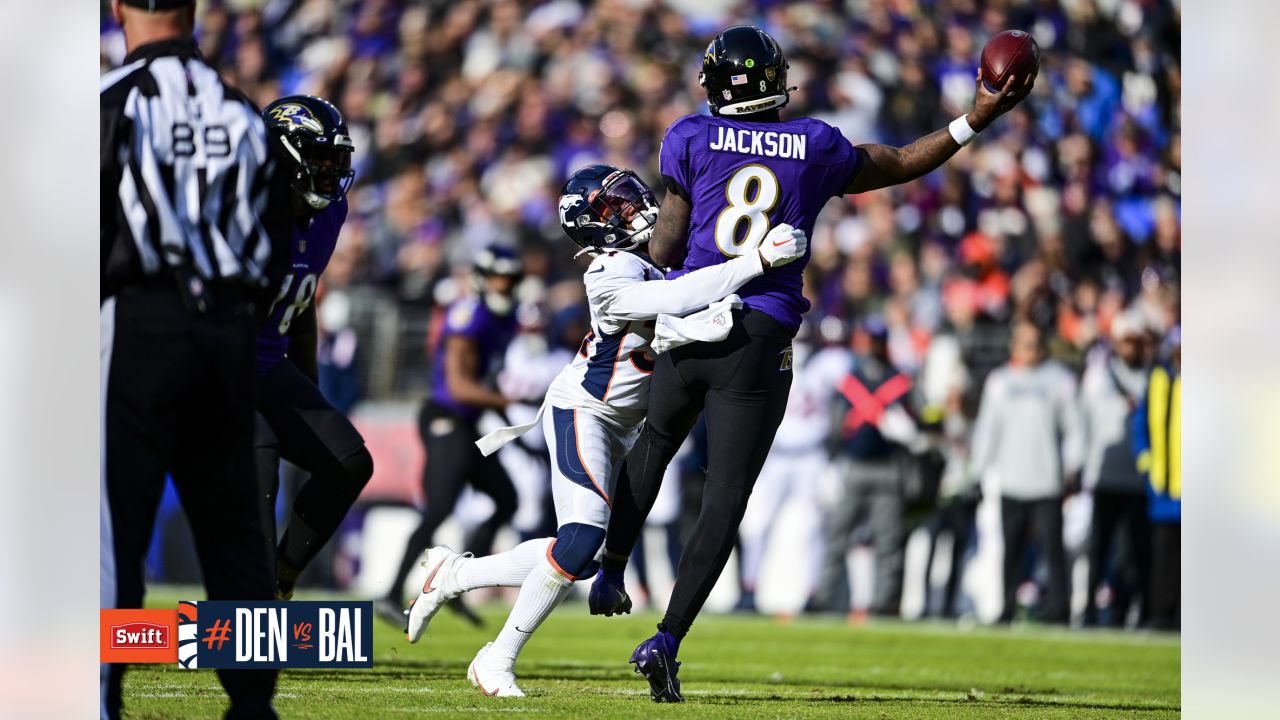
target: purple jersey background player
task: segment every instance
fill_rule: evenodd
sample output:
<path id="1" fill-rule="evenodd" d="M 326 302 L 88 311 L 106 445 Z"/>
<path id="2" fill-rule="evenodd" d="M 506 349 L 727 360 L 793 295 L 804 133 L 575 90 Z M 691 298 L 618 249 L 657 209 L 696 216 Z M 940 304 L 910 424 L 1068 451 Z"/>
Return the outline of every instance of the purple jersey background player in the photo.
<path id="1" fill-rule="evenodd" d="M 348 206 L 345 197 L 318 212 L 305 230 L 294 228 L 290 266 L 270 312 L 268 321 L 259 332 L 257 340 L 257 374 L 265 377 L 285 356 L 289 347 L 289 330 L 294 320 L 312 305 L 319 278 L 327 266 L 336 246 L 338 235 L 347 216 Z"/>
<path id="2" fill-rule="evenodd" d="M 354 176 L 350 164 L 354 147 L 345 121 L 337 108 L 322 98 L 298 95 L 279 98 L 262 111 L 278 161 L 291 180 L 292 202 L 289 265 L 257 340 L 255 459 L 272 521 L 280 488 L 280 459 L 287 460 L 310 475 L 303 483 L 289 482 L 286 486 L 287 525 L 276 549 L 276 597 L 289 600 L 308 566 L 322 578 L 330 572 L 324 562 L 314 563 L 373 474 L 373 461 L 362 437 L 344 413 L 333 407 L 318 387 L 316 312 L 313 306 L 319 278 L 328 265 L 348 211 L 346 192 Z M 273 521 L 269 529 L 273 540 L 277 531 Z"/>
<path id="3" fill-rule="evenodd" d="M 431 354 L 437 360 L 433 365 L 431 383 L 432 402 L 464 418 L 474 421 L 483 413 L 482 408 L 460 402 L 450 393 L 444 359 L 444 347 L 449 337 L 463 337 L 474 342 L 476 350 L 476 369 L 482 381 L 495 378 L 507 348 L 517 329 L 517 321 L 514 312 L 498 316 L 480 298 L 470 297 L 453 302 L 446 311 L 443 330 Z"/>
<path id="4" fill-rule="evenodd" d="M 801 118 L 779 122 L 757 122 L 713 116 L 691 115 L 677 120 L 665 135 L 660 154 L 660 168 L 669 188 L 692 205 L 687 253 L 681 270 L 686 272 L 714 265 L 754 249 L 770 227 L 785 222 L 811 235 L 818 213 L 829 199 L 842 194 L 859 167 L 858 154 L 838 130 L 817 119 Z M 802 294 L 802 278 L 807 256 L 755 279 L 737 291 L 746 306 L 764 312 L 795 333 L 809 304 Z"/>

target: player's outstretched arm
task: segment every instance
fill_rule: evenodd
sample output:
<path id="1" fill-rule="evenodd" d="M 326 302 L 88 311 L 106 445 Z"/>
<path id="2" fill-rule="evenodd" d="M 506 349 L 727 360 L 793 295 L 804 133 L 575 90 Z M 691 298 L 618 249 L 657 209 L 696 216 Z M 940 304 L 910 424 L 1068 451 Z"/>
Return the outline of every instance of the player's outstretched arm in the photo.
<path id="1" fill-rule="evenodd" d="M 648 249 L 650 257 L 659 265 L 665 267 L 673 267 L 680 263 L 686 250 L 691 213 L 691 204 L 676 193 L 669 191 L 660 208 Z"/>
<path id="2" fill-rule="evenodd" d="M 846 194 L 865 192 L 908 182 L 924 175 L 941 166 L 961 148 L 949 128 L 942 128 L 902 148 L 879 144 L 858 145 L 855 149 L 860 157 L 859 170 L 845 190 Z M 982 81 L 979 69 L 975 107 L 965 118 L 974 133 L 980 133 L 998 117 L 1016 105 L 1026 93 L 1013 94 L 1015 77 L 1011 76 L 997 94 L 987 90 Z M 1034 78 L 1027 77 L 1023 83 L 1028 93 Z"/>
<path id="3" fill-rule="evenodd" d="M 761 242 L 759 248 L 744 255 L 713 266 L 702 268 L 672 280 L 636 282 L 632 279 L 622 279 L 615 288 L 606 289 L 607 299 L 601 309 L 610 316 L 622 320 L 641 321 L 653 319 L 660 314 L 683 315 L 706 306 L 734 292 L 748 281 L 762 274 L 767 268 L 784 265 L 803 256 L 807 250 L 808 240 L 804 232 L 787 224 L 780 224 L 769 231 Z M 591 279 L 592 273 L 588 273 L 589 283 L 602 282 Z M 612 284 L 614 279 L 601 279 Z M 593 292 L 590 284 L 587 292 Z"/>

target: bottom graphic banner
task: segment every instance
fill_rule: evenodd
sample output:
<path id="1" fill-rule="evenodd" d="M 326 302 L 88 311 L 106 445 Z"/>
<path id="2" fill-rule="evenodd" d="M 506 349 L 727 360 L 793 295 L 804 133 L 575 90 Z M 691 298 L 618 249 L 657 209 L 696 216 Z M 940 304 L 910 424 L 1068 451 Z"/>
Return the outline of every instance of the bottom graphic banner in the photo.
<path id="1" fill-rule="evenodd" d="M 372 603 L 333 601 L 248 602 L 228 601 L 180 601 L 177 612 L 178 662 L 183 668 L 244 669 L 268 668 L 372 668 Z"/>

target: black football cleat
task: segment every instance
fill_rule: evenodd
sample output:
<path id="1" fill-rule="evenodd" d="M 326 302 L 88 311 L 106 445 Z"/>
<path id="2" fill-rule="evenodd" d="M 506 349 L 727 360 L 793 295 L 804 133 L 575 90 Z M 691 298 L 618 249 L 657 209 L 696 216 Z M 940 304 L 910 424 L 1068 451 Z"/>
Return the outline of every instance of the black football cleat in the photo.
<path id="1" fill-rule="evenodd" d="M 660 630 L 657 634 L 641 643 L 634 651 L 629 662 L 635 666 L 635 672 L 644 676 L 649 683 L 652 701 L 660 703 L 679 703 L 685 701 L 680 692 L 680 683 L 677 676 L 680 665 L 675 659 L 679 643 L 667 632 Z"/>

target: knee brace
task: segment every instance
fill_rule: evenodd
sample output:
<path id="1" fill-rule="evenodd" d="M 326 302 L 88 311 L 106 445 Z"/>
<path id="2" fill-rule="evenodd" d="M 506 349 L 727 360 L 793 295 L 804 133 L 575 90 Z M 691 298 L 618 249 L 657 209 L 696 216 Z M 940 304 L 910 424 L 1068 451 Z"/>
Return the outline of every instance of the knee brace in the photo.
<path id="1" fill-rule="evenodd" d="M 569 523 L 559 528 L 555 541 L 550 550 L 550 558 L 559 571 L 567 577 L 575 580 L 594 572 L 595 558 L 605 538 L 605 528 L 579 523 Z"/>

